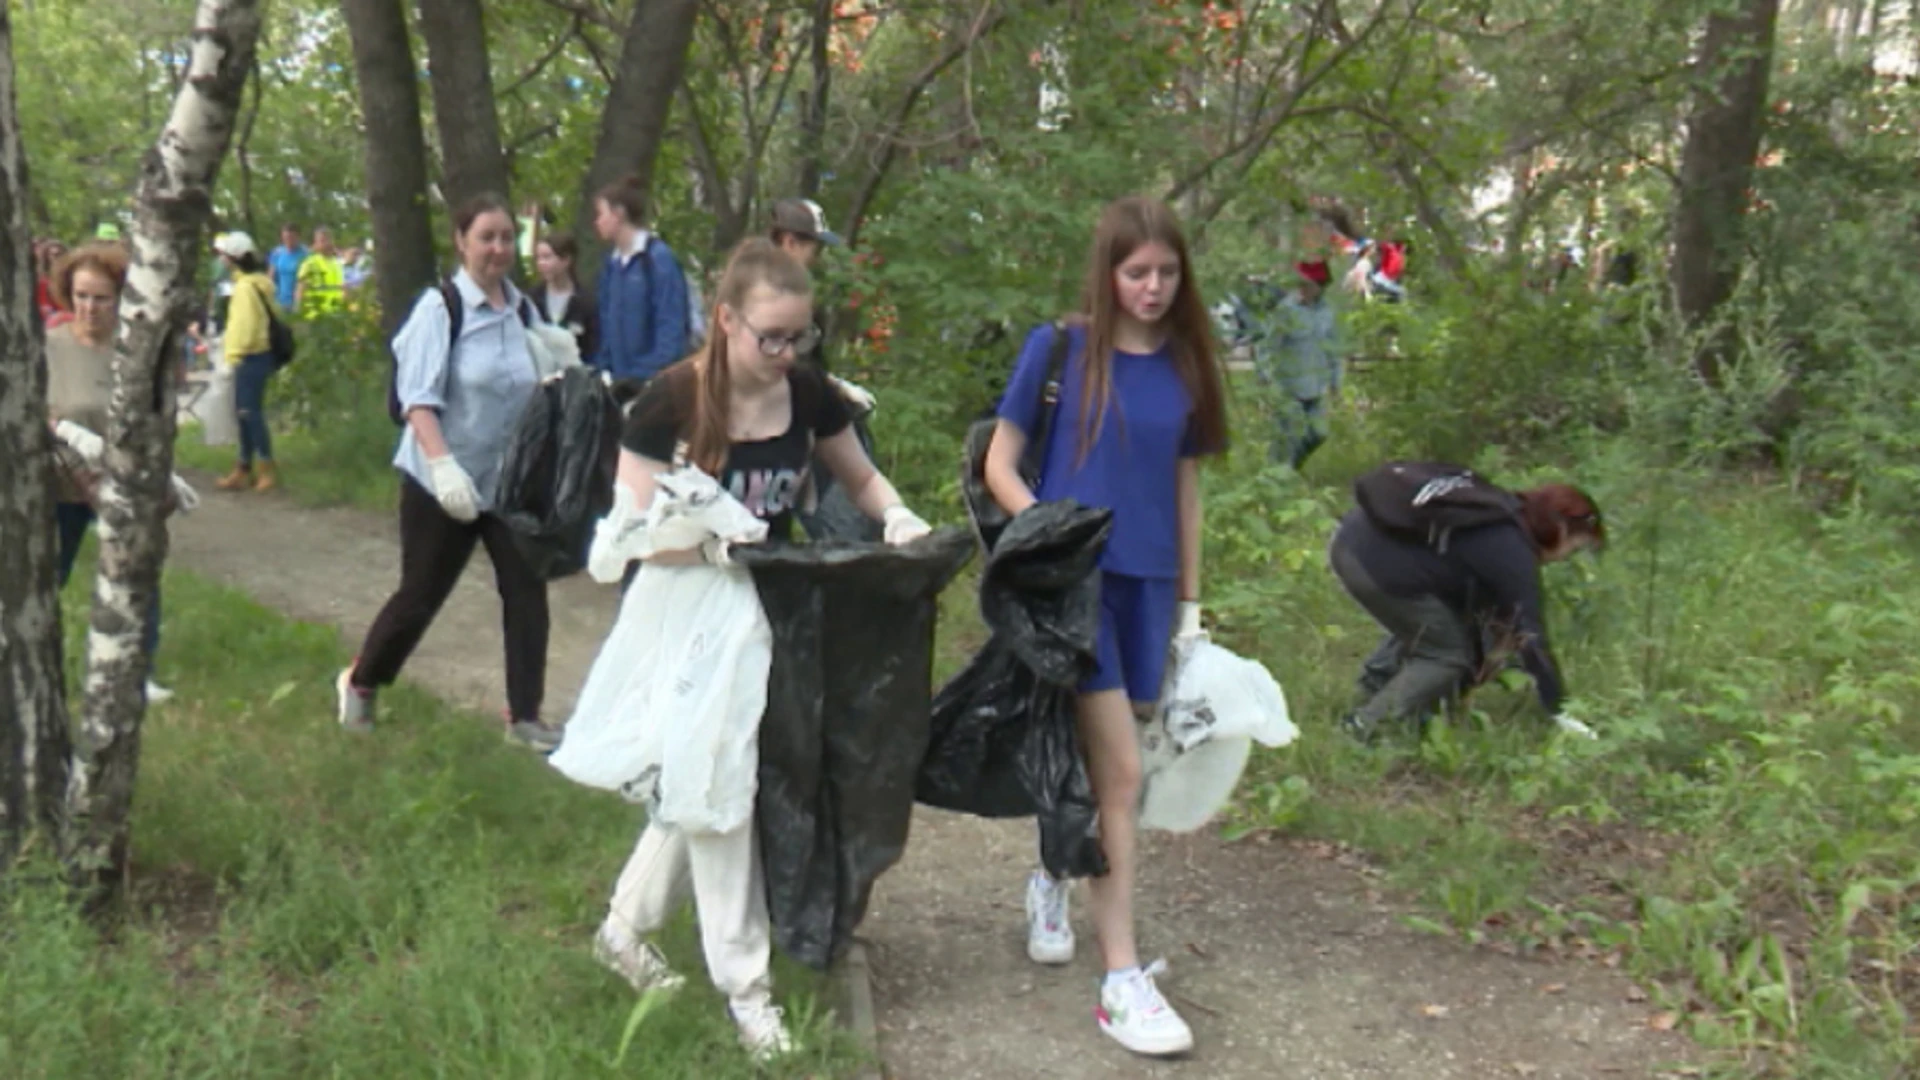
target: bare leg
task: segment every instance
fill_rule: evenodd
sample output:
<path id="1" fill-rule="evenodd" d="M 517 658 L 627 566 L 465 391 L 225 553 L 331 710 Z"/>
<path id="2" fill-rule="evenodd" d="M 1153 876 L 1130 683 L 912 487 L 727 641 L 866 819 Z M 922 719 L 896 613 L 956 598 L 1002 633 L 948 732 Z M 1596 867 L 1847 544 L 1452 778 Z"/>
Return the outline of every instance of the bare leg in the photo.
<path id="1" fill-rule="evenodd" d="M 1110 867 L 1107 875 L 1089 880 L 1090 908 L 1107 972 L 1139 966 L 1132 909 L 1136 867 L 1137 817 L 1142 778 L 1142 768 L 1135 729 L 1134 708 L 1120 689 L 1080 695 L 1078 702 L 1079 729 L 1098 808 L 1101 847 Z"/>

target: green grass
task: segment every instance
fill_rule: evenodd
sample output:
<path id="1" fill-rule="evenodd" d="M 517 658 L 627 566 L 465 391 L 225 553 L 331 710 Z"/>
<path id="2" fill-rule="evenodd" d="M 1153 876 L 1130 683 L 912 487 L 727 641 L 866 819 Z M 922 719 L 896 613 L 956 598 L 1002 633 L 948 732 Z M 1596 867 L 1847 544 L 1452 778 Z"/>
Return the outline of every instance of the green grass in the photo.
<path id="1" fill-rule="evenodd" d="M 1265 472 L 1247 446 L 1210 483 L 1207 593 L 1222 642 L 1263 660 L 1283 679 L 1303 740 L 1293 749 L 1259 755 L 1240 792 L 1234 829 L 1273 828 L 1354 844 L 1386 865 L 1390 879 L 1434 912 L 1422 925 L 1519 951 L 1613 957 L 1652 983 L 1706 1045 L 1726 1049 L 1729 1075 L 1880 1079 L 1915 1067 L 1920 981 L 1920 676 L 1910 656 L 1920 617 L 1920 581 L 1903 523 L 1844 509 L 1823 518 L 1779 479 L 1665 465 L 1629 438 L 1576 444 L 1577 475 L 1606 510 L 1615 542 L 1605 557 L 1549 568 L 1550 622 L 1577 713 L 1605 734 L 1596 745 L 1549 736 L 1526 679 L 1476 694 L 1473 715 L 1426 740 L 1362 752 L 1335 734 L 1331 722 L 1351 704 L 1352 680 L 1376 633 L 1324 567 L 1324 546 L 1352 475 L 1385 453 L 1352 418 L 1304 481 Z M 1492 453 L 1480 464 L 1510 483 L 1545 478 L 1561 470 L 1523 467 Z"/>
<path id="2" fill-rule="evenodd" d="M 370 738 L 345 735 L 331 722 L 330 679 L 345 657 L 333 630 L 288 622 L 239 595 L 184 574 L 169 574 L 160 675 L 180 696 L 148 716 L 136 810 L 134 902 L 126 922 L 102 935 L 47 889 L 23 884 L 0 894 L 6 962 L 0 966 L 0 1058 L 6 1075 L 44 1077 L 761 1077 L 738 1047 L 721 999 L 700 976 L 704 969 L 689 917 L 673 927 L 663 945 L 690 987 L 643 1015 L 620 1061 L 635 995 L 588 956 L 591 934 L 642 821 L 620 800 L 566 783 L 535 756 L 504 744 L 496 726 L 402 685 L 383 697 L 384 728 Z M 848 1075 L 858 1057 L 820 1005 L 831 984 L 783 964 L 775 974 L 792 1021 L 807 1031 L 810 1049 L 771 1075 Z M 67 595 L 70 651 L 79 654 L 85 568 Z"/>
<path id="3" fill-rule="evenodd" d="M 389 514 L 396 504 L 397 475 L 391 464 L 399 432 L 383 412 L 368 411 L 318 429 L 275 430 L 273 438 L 281 492 L 300 503 L 312 506 L 348 506 Z M 184 423 L 174 446 L 178 464 L 222 476 L 232 468 L 238 455 L 236 446 L 206 446 L 199 423 Z"/>

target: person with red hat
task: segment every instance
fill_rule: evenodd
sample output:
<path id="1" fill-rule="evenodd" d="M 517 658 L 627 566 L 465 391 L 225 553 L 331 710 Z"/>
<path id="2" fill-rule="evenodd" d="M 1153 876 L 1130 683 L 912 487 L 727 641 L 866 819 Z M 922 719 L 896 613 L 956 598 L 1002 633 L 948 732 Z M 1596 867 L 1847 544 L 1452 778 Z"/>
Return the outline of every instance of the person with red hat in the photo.
<path id="1" fill-rule="evenodd" d="M 1333 276 L 1327 261 L 1296 262 L 1297 285 L 1293 291 L 1283 292 L 1272 285 L 1266 310 L 1247 311 L 1240 316 L 1249 329 L 1248 337 L 1257 374 L 1264 383 L 1278 389 L 1277 436 L 1271 445 L 1270 458 L 1276 463 L 1284 461 L 1297 471 L 1329 435 L 1328 398 L 1337 397 L 1343 381 L 1345 357 L 1338 331 L 1337 311 L 1326 295 Z"/>

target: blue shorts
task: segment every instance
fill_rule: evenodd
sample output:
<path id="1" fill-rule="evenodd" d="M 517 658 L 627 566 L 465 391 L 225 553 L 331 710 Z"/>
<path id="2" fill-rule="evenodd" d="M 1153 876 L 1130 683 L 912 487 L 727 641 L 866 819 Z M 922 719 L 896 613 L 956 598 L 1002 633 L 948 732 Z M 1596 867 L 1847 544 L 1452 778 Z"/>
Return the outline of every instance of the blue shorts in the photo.
<path id="1" fill-rule="evenodd" d="M 1078 686 L 1081 693 L 1124 689 L 1130 701 L 1152 703 L 1158 700 L 1165 675 L 1178 602 L 1178 585 L 1174 579 L 1150 579 L 1103 572 L 1101 588 L 1101 617 L 1096 646 L 1097 669 Z"/>

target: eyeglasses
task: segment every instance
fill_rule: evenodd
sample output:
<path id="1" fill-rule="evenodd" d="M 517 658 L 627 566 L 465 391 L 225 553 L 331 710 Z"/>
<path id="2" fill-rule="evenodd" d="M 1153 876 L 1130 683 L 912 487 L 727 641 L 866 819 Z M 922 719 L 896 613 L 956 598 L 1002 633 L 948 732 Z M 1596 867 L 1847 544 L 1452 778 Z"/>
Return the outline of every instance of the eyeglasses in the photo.
<path id="1" fill-rule="evenodd" d="M 820 342 L 820 332 L 816 327 L 810 326 L 800 332 L 790 335 L 774 334 L 763 332 L 754 327 L 741 316 L 740 323 L 755 336 L 758 348 L 762 355 L 776 358 L 791 347 L 796 356 L 809 352 Z"/>

